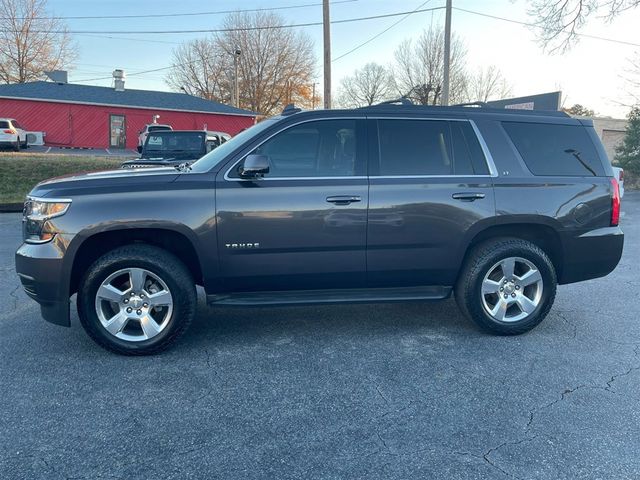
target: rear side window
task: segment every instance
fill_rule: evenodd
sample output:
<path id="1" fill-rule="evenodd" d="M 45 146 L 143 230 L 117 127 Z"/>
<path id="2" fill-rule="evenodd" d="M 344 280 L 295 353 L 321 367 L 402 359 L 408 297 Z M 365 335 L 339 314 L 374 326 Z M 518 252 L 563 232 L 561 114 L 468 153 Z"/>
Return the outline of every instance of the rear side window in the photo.
<path id="1" fill-rule="evenodd" d="M 503 126 L 522 157 L 528 168 L 534 175 L 543 176 L 604 176 L 604 170 L 594 145 L 585 129 L 581 126 L 550 124 L 543 124 L 512 122 L 503 122 Z"/>
<path id="2" fill-rule="evenodd" d="M 378 130 L 380 163 L 379 174 L 383 176 L 438 175 L 476 175 L 489 173 L 483 153 L 471 125 L 465 121 L 413 120 L 389 120 L 378 120 Z"/>
<path id="3" fill-rule="evenodd" d="M 447 121 L 401 120 L 378 120 L 379 151 L 380 157 L 380 175 L 384 176 L 407 175 L 451 175 L 453 170 L 449 127 Z"/>
<path id="4" fill-rule="evenodd" d="M 20 129 L 24 128 L 15 120 L 12 120 L 12 124 L 14 128 L 18 128 Z"/>

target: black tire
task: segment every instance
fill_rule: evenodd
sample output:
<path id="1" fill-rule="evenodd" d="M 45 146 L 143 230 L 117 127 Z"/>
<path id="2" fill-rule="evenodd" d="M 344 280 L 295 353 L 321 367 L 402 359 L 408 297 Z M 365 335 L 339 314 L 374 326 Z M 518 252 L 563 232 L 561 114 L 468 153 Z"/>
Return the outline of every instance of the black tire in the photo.
<path id="1" fill-rule="evenodd" d="M 524 333 L 534 328 L 546 317 L 554 302 L 556 293 L 557 281 L 556 273 L 553 265 L 546 253 L 536 245 L 522 239 L 510 238 L 503 238 L 490 240 L 475 247 L 470 251 L 460 273 L 455 289 L 456 302 L 465 316 L 473 321 L 484 330 L 494 334 L 503 335 L 516 335 Z M 510 321 L 501 321 L 491 316 L 483 304 L 482 283 L 486 274 L 499 262 L 510 257 L 518 257 L 530 261 L 538 270 L 542 279 L 542 294 L 536 308 L 526 317 L 520 320 Z"/>
<path id="2" fill-rule="evenodd" d="M 21 147 L 19 137 L 16 141 L 16 142 L 13 147 L 13 149 L 15 152 L 19 152 Z"/>
<path id="3" fill-rule="evenodd" d="M 137 151 L 138 153 L 142 153 L 142 151 L 143 147 L 139 145 L 138 147 L 137 145 Z"/>
<path id="4" fill-rule="evenodd" d="M 168 347 L 179 338 L 189 326 L 196 312 L 197 299 L 194 281 L 188 270 L 180 260 L 169 252 L 154 246 L 138 244 L 119 247 L 105 254 L 92 264 L 81 279 L 77 297 L 77 305 L 80 321 L 87 334 L 100 346 L 115 353 L 127 355 L 150 355 L 158 353 Z M 99 320 L 95 305 L 96 294 L 103 281 L 113 273 L 125 268 L 142 268 L 161 278 L 167 286 L 173 297 L 173 310 L 164 329 L 154 337 L 139 341 L 127 341 L 110 334 Z"/>

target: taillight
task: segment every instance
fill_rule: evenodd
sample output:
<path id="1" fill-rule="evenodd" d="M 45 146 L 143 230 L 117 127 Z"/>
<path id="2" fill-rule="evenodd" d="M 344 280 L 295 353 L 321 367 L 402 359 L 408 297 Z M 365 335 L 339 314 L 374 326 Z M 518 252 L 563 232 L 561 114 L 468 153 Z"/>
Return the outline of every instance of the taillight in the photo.
<path id="1" fill-rule="evenodd" d="M 621 203 L 619 185 L 617 179 L 611 177 L 611 182 L 613 190 L 612 196 L 611 215 L 611 226 L 618 226 L 619 222 L 620 214 L 620 209 Z"/>
<path id="2" fill-rule="evenodd" d="M 10 129 L 8 129 L 4 130 L 4 133 L 7 134 L 14 134 L 18 133 L 14 130 Z"/>

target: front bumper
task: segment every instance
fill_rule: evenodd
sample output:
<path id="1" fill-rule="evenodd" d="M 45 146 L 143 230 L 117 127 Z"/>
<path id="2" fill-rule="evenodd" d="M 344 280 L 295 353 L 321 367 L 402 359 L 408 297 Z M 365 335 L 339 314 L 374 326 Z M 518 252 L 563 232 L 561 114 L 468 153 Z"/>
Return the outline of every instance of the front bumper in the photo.
<path id="1" fill-rule="evenodd" d="M 71 238 L 59 233 L 52 241 L 44 244 L 31 244 L 25 243 L 20 246 L 15 255 L 16 270 L 26 294 L 40 304 L 42 317 L 47 321 L 61 326 L 70 326 L 69 289 L 69 274 L 65 265 L 64 255 Z"/>
<path id="2" fill-rule="evenodd" d="M 564 259 L 562 271 L 559 280 L 559 284 L 567 284 L 605 276 L 613 271 L 618 264 L 622 256 L 624 241 L 624 235 L 620 227 L 605 227 L 583 233 L 578 236 L 567 239 L 564 243 Z"/>

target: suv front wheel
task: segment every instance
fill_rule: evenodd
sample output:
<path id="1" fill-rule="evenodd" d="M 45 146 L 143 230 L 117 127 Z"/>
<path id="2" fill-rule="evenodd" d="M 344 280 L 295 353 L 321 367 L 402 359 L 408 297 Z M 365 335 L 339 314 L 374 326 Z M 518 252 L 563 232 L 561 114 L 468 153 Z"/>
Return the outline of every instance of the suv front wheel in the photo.
<path id="1" fill-rule="evenodd" d="M 509 335 L 521 334 L 537 326 L 547 315 L 555 299 L 557 280 L 554 267 L 546 253 L 537 246 L 527 241 L 519 239 L 500 239 L 486 242 L 476 247 L 471 251 L 459 277 L 455 290 L 456 301 L 464 314 L 482 328 L 494 334 Z"/>
<path id="2" fill-rule="evenodd" d="M 194 317 L 197 301 L 194 282 L 188 270 L 180 260 L 165 250 L 149 245 L 128 245 L 113 250 L 100 257 L 87 271 L 80 283 L 77 299 L 79 318 L 84 328 L 93 340 L 101 346 L 116 353 L 131 355 L 142 355 L 153 354 L 165 349 L 185 331 Z"/>

